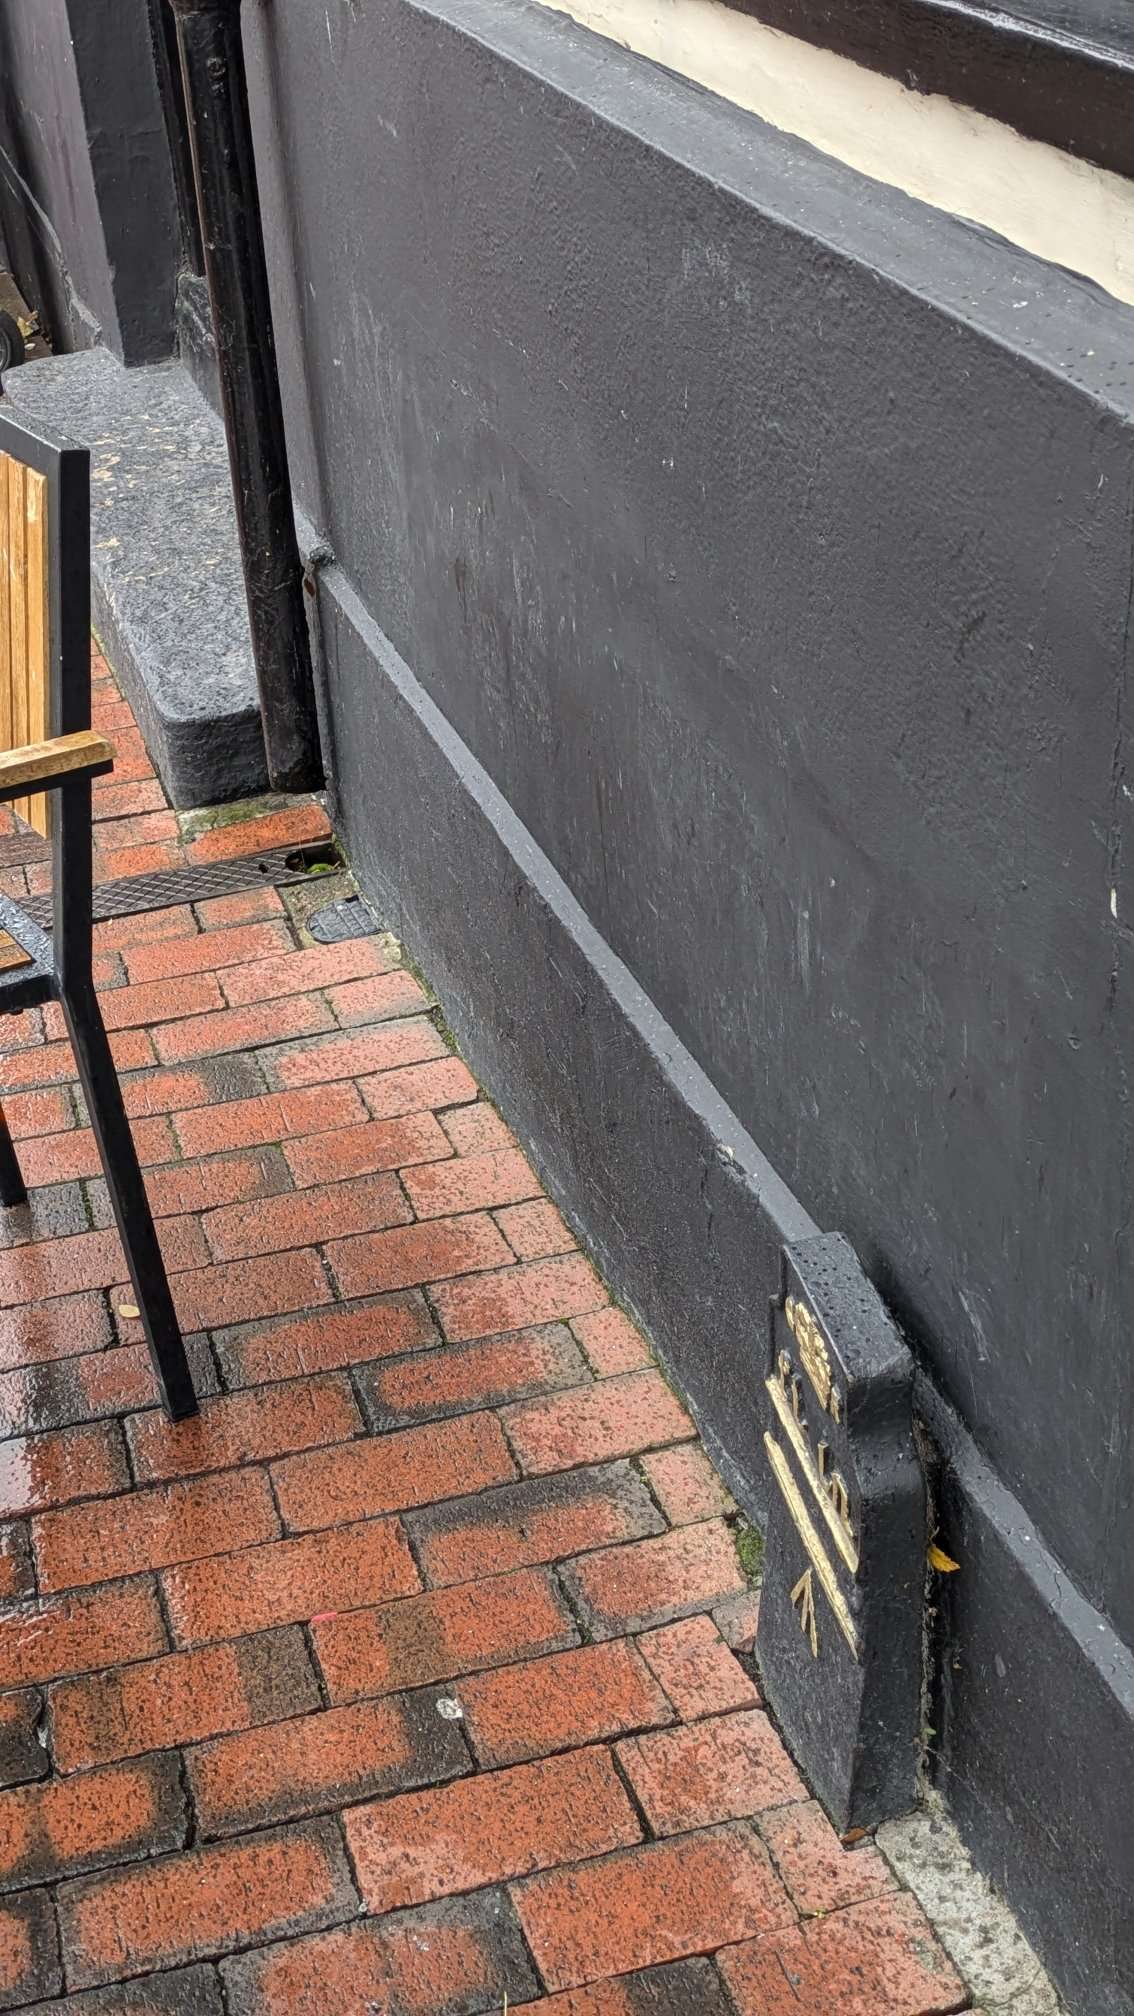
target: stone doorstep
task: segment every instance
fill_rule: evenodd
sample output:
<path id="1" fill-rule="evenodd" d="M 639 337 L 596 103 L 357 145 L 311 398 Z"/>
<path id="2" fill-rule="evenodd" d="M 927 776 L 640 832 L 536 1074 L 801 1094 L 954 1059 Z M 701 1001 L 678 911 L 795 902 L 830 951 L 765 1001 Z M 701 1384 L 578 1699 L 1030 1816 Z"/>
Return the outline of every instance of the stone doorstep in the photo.
<path id="1" fill-rule="evenodd" d="M 14 415 L 91 449 L 92 616 L 172 803 L 185 808 L 254 795 L 267 787 L 259 709 L 223 427 L 184 369 L 175 363 L 127 369 L 99 348 L 28 364 L 5 375 L 4 391 Z"/>

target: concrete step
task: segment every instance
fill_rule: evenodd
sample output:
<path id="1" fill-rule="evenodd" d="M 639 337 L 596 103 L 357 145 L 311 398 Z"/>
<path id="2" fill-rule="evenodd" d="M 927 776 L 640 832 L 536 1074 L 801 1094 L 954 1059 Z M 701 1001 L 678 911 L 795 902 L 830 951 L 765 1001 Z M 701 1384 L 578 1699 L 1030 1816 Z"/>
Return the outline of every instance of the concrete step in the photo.
<path id="1" fill-rule="evenodd" d="M 223 428 L 185 370 L 175 363 L 126 369 L 101 348 L 24 365 L 5 376 L 4 391 L 13 413 L 90 448 L 92 485 L 92 618 L 141 727 L 151 758 L 174 805 L 183 808 L 256 794 L 268 782 Z"/>

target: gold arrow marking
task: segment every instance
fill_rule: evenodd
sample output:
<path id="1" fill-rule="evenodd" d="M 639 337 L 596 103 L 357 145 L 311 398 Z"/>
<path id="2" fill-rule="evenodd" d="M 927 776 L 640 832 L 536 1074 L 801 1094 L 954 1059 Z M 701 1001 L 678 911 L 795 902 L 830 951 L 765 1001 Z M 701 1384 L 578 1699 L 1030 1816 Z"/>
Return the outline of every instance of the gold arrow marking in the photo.
<path id="1" fill-rule="evenodd" d="M 852 1574 L 857 1574 L 860 1555 L 848 1522 L 841 1521 L 837 1509 L 828 1496 L 809 1447 L 777 1380 L 768 1379 L 766 1389 L 782 1426 L 794 1450 L 803 1473 L 842 1557 Z"/>
<path id="2" fill-rule="evenodd" d="M 796 1484 L 783 1450 L 772 1435 L 765 1432 L 764 1442 L 773 1471 L 793 1522 L 841 1630 L 854 1656 L 860 1657 L 855 1626 L 848 1607 L 839 1587 L 834 1566 L 825 1552 L 802 1496 Z"/>
<path id="3" fill-rule="evenodd" d="M 818 1656 L 818 1642 L 816 1614 L 813 1587 L 813 1570 L 809 1567 L 791 1591 L 790 1598 L 793 1606 L 799 1609 L 801 1629 L 808 1639 L 813 1658 Z"/>

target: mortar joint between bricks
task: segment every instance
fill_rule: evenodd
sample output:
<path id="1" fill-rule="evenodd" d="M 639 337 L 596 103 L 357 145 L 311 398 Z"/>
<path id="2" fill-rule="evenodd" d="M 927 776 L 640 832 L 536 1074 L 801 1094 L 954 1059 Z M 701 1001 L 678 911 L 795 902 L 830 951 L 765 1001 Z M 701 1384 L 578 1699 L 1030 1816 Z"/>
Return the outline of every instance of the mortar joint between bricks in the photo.
<path id="1" fill-rule="evenodd" d="M 219 1356 L 213 1345 L 210 1331 L 193 1333 L 201 1338 L 203 1356 L 212 1368 L 217 1387 L 217 1395 L 202 1395 L 202 1399 L 218 1397 L 226 1391 Z"/>
<path id="2" fill-rule="evenodd" d="M 331 1262 L 325 1250 L 325 1244 L 318 1244 L 313 1248 L 331 1294 L 332 1305 L 341 1306 L 346 1302 Z"/>
<path id="3" fill-rule="evenodd" d="M 420 1552 L 420 1544 L 415 1533 L 412 1513 L 399 1512 L 394 1515 L 400 1526 L 409 1552 L 419 1576 L 423 1593 L 433 1587 Z"/>
<path id="4" fill-rule="evenodd" d="M 596 1643 L 592 1627 L 584 1612 L 580 1603 L 575 1597 L 566 1580 L 560 1563 L 552 1563 L 550 1567 L 551 1578 L 569 1615 L 572 1619 L 578 1632 L 581 1645 Z"/>
<path id="5" fill-rule="evenodd" d="M 37 1742 L 49 1764 L 49 1775 L 55 1771 L 55 1763 L 50 1738 L 51 1726 L 48 1699 L 48 1688 L 50 1683 L 44 1683 L 43 1687 L 36 1689 L 38 1705 L 33 1724 L 33 1731 Z"/>
<path id="6" fill-rule="evenodd" d="M 349 1440 L 371 1439 L 378 1431 L 374 1427 L 359 1376 L 360 1367 L 353 1363 L 340 1368 L 345 1375 L 346 1381 L 359 1416 L 361 1425 L 359 1429 L 354 1430 Z"/>
<path id="7" fill-rule="evenodd" d="M 276 1538 L 289 1539 L 297 1537 L 287 1526 L 280 1503 L 272 1470 L 272 1462 L 269 1460 L 253 1467 L 260 1470 L 265 1479 L 270 1498 L 280 1527 L 280 1534 Z"/>
<path id="8" fill-rule="evenodd" d="M 77 1185 L 88 1232 L 97 1229 L 93 1203 L 90 1192 L 91 1182 L 100 1179 L 80 1179 Z"/>
<path id="9" fill-rule="evenodd" d="M 71 1985 L 68 1978 L 67 1955 L 62 1941 L 58 1913 L 58 1891 L 61 1886 L 59 1882 L 52 1882 L 43 1886 L 49 1901 L 49 1912 L 53 1939 L 54 1959 L 62 1985 L 62 1992 L 65 1996 L 70 1990 Z M 10 1899 L 6 1896 L 4 1902 Z"/>
<path id="10" fill-rule="evenodd" d="M 299 1629 L 310 1664 L 319 1700 L 319 1708 L 305 1711 L 312 1714 L 331 1709 L 334 1705 L 331 1699 L 318 1656 L 310 1620 L 302 1620 Z"/>
<path id="11" fill-rule="evenodd" d="M 219 2005 L 223 2016 L 232 2016 L 232 2008 L 229 1998 L 227 1982 L 222 1969 L 214 1964 L 212 1971 L 217 1990 Z"/>
<path id="12" fill-rule="evenodd" d="M 186 1836 L 180 1852 L 190 1852 L 199 1844 L 199 1823 L 192 1791 L 186 1748 L 181 1746 L 178 1751 L 178 1781 L 184 1805 L 184 1812 L 186 1827 Z"/>
<path id="13" fill-rule="evenodd" d="M 416 1211 L 402 1179 L 404 1172 L 398 1168 L 391 1172 L 409 1213 L 409 1223 L 416 1223 L 420 1222 Z"/>
<path id="14" fill-rule="evenodd" d="M 5 1522 L 22 1529 L 30 1578 L 30 1589 L 27 1597 L 21 1600 L 38 1606 L 43 1599 L 40 1583 L 38 1562 L 31 1538 L 31 1518 L 29 1514 L 21 1519 Z M 48 1682 L 44 1681 L 44 1699 L 46 1705 Z"/>
<path id="15" fill-rule="evenodd" d="M 645 1464 L 642 1452 L 630 1455 L 629 1461 L 630 1467 L 638 1477 L 646 1493 L 668 1529 L 674 1529 L 675 1522 L 670 1517 L 655 1488 Z"/>
<path id="16" fill-rule="evenodd" d="M 643 1840 L 652 1841 L 657 1838 L 644 1807 L 630 1778 L 618 1754 L 617 1742 L 612 1742 L 609 1746 L 609 1753 L 613 1770 L 620 1782 L 643 1832 Z"/>
<path id="17" fill-rule="evenodd" d="M 161 1571 L 152 1571 L 147 1578 L 153 1590 L 166 1641 L 164 1653 L 154 1656 L 162 1656 L 179 1650 L 173 1627 Z"/>
<path id="18" fill-rule="evenodd" d="M 130 1486 L 136 1490 L 141 1486 L 142 1481 L 138 1475 L 132 1439 L 127 1429 L 127 1416 L 121 1416 L 117 1421 L 125 1454 L 126 1471 Z"/>
<path id="19" fill-rule="evenodd" d="M 717 1955 L 714 1953 L 707 1956 L 721 1990 L 722 2006 L 734 2016 L 745 2016 L 717 1964 Z"/>
<path id="20" fill-rule="evenodd" d="M 223 1355 L 218 1347 L 214 1330 L 207 1330 L 202 1333 L 207 1351 L 215 1369 L 218 1389 L 217 1397 L 226 1396 L 241 1389 L 230 1386 L 227 1375 Z"/>
<path id="21" fill-rule="evenodd" d="M 356 1916 L 365 1918 L 368 1914 L 363 1888 L 351 1848 L 345 1823 L 345 1809 L 340 1809 L 332 1815 L 342 1846 L 344 1859 L 357 1902 Z"/>
<path id="22" fill-rule="evenodd" d="M 513 1895 L 516 1881 L 521 1879 L 503 1882 L 500 1888 L 500 1894 L 514 1926 L 518 1943 L 529 1960 L 533 1980 L 539 1985 L 542 1995 L 539 1999 L 542 2007 L 542 1996 L 550 1996 L 553 1991 L 539 1964 L 535 1951 L 529 1939 Z M 513 2006 L 506 1998 L 499 2012 L 494 2006 L 487 2016 L 509 2016 Z"/>
<path id="23" fill-rule="evenodd" d="M 256 1047 L 239 1052 L 251 1063 L 259 1085 L 261 1094 L 278 1090 L 271 1082 L 266 1068 L 262 1062 L 262 1049 Z M 242 1097 L 259 1096 L 254 1093 L 238 1095 Z"/>
<path id="24" fill-rule="evenodd" d="M 518 1479 L 523 1480 L 526 1475 L 520 1455 L 509 1433 L 508 1425 L 504 1417 L 504 1407 L 499 1407 L 492 1410 L 498 1423 L 508 1453 L 516 1469 Z M 444 1333 L 442 1329 L 441 1334 L 444 1343 Z"/>
<path id="25" fill-rule="evenodd" d="M 108 1341 L 99 1348 L 104 1352 L 111 1349 L 121 1342 L 119 1335 L 111 1288 L 107 1287 L 96 1291 L 100 1297 L 107 1320 Z"/>

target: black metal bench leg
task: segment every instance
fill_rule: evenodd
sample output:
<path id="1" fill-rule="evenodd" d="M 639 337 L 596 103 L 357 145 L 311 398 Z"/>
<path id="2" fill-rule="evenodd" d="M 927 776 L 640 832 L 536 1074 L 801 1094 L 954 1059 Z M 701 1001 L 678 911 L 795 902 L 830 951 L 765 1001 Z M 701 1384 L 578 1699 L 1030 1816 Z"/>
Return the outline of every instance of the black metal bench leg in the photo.
<path id="1" fill-rule="evenodd" d="M 119 1083 L 94 989 L 86 1000 L 63 997 L 62 1004 L 91 1121 L 146 1338 L 166 1413 L 174 1421 L 198 1413 L 198 1403 Z"/>
<path id="2" fill-rule="evenodd" d="M 11 1206 L 27 1204 L 27 1192 L 2 1106 L 0 1106 L 0 1205 Z"/>

